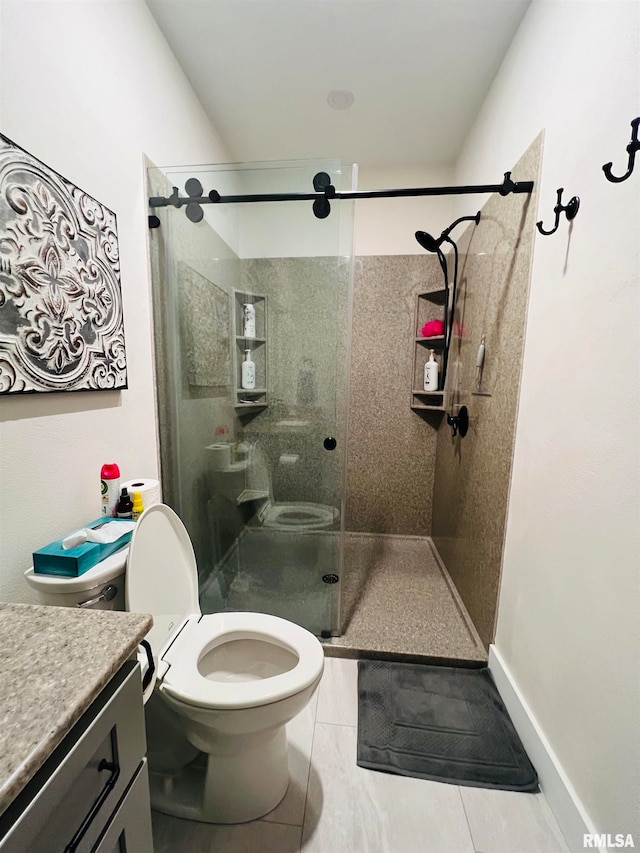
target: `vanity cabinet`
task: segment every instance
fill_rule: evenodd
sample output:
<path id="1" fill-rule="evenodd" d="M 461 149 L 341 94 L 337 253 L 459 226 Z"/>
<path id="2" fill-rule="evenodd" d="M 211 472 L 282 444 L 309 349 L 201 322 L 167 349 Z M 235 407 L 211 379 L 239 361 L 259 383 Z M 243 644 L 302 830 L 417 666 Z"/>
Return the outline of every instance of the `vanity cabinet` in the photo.
<path id="1" fill-rule="evenodd" d="M 130 660 L 123 665 L 0 818 L 0 853 L 88 853 L 96 850 L 100 853 L 153 853 L 145 732 L 140 670 L 137 662 Z M 48 701 L 45 692 L 41 701 Z"/>
<path id="2" fill-rule="evenodd" d="M 244 411 L 254 414 L 268 405 L 267 309 L 267 296 L 245 291 L 234 290 L 233 311 L 233 368 L 235 385 L 234 392 L 234 402 L 236 411 L 239 415 Z M 242 365 L 246 349 L 250 350 L 256 373 L 256 384 L 254 389 L 248 390 L 242 388 L 241 375 Z M 255 312 L 256 337 L 245 337 L 244 332 L 244 307 L 247 303 L 253 305 Z"/>
<path id="3" fill-rule="evenodd" d="M 414 411 L 442 415 L 444 411 L 444 385 L 446 377 L 444 367 L 445 336 L 424 337 L 419 334 L 426 321 L 434 319 L 444 319 L 446 292 L 443 288 L 438 290 L 417 294 L 414 323 L 412 383 L 411 388 L 411 407 Z M 439 385 L 437 391 L 424 391 L 424 366 L 428 358 L 430 348 L 434 350 L 439 369 Z"/>

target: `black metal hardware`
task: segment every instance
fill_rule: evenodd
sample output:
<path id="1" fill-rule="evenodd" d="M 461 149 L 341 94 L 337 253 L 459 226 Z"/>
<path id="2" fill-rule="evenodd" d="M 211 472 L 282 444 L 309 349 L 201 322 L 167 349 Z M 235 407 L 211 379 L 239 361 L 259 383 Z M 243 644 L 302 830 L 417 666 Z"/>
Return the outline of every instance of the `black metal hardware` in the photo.
<path id="1" fill-rule="evenodd" d="M 325 198 L 319 198 L 314 201 L 312 207 L 313 212 L 316 218 L 323 219 L 328 217 L 331 211 L 330 202 Z"/>
<path id="2" fill-rule="evenodd" d="M 414 232 L 416 239 L 425 250 L 436 253 L 444 276 L 445 303 L 444 314 L 444 342 L 443 363 L 439 387 L 444 388 L 446 378 L 448 359 L 452 333 L 457 289 L 459 254 L 457 244 L 449 236 L 452 230 L 459 224 L 466 221 L 471 221 L 479 224 L 482 212 L 478 211 L 475 215 L 464 216 L 460 217 L 444 230 L 438 238 L 434 238 L 431 234 L 421 231 Z M 454 273 L 450 299 L 450 293 L 447 260 L 440 247 L 445 241 L 453 247 L 454 253 Z M 505 182 L 511 177 L 508 171 L 505 175 Z"/>
<path id="3" fill-rule="evenodd" d="M 498 191 L 501 196 L 506 196 L 513 192 L 518 192 L 515 188 L 517 185 L 511 178 L 511 172 L 509 171 L 504 173 L 504 178 L 502 186 Z"/>
<path id="4" fill-rule="evenodd" d="M 192 177 L 187 180 L 185 184 L 185 190 L 189 199 L 187 203 L 185 212 L 188 219 L 196 224 L 204 218 L 204 213 L 198 199 L 202 197 L 203 189 L 201 182 L 197 179 Z"/>
<path id="5" fill-rule="evenodd" d="M 469 419 L 467 407 L 463 405 L 461 406 L 457 415 L 453 415 L 447 414 L 447 424 L 452 427 L 452 438 L 459 434 L 461 438 L 465 437 L 468 431 L 469 423 Z"/>
<path id="6" fill-rule="evenodd" d="M 102 806 L 113 789 L 118 779 L 120 772 L 120 766 L 115 762 L 108 762 L 103 758 L 98 766 L 98 772 L 105 770 L 109 771 L 110 775 L 103 788 L 82 823 L 65 849 L 64 853 L 75 853 L 80 843 Z"/>
<path id="7" fill-rule="evenodd" d="M 330 573 L 323 575 L 322 579 L 325 584 L 336 584 L 339 580 L 339 576 L 334 573 Z"/>
<path id="8" fill-rule="evenodd" d="M 337 445 L 337 440 L 333 437 L 326 437 L 323 442 L 324 448 L 329 451 L 333 451 Z"/>
<path id="9" fill-rule="evenodd" d="M 560 187 L 557 191 L 557 201 L 554 208 L 555 220 L 553 228 L 549 230 L 544 230 L 542 221 L 537 222 L 536 226 L 541 234 L 546 235 L 551 235 L 558 229 L 561 215 L 564 212 L 568 221 L 570 221 L 574 219 L 578 212 L 580 204 L 580 199 L 576 196 L 572 197 L 566 205 L 562 205 L 562 195 L 565 189 Z"/>
<path id="10" fill-rule="evenodd" d="M 314 189 L 318 192 L 323 192 L 325 188 L 331 185 L 331 179 L 327 172 L 320 172 L 315 175 L 313 179 L 313 183 Z"/>
<path id="11" fill-rule="evenodd" d="M 405 188 L 381 190 L 348 191 L 337 193 L 337 197 L 348 199 L 395 197 L 407 197 L 476 194 L 487 194 L 496 192 L 503 196 L 522 193 L 532 193 L 534 186 L 534 181 L 525 181 L 513 182 L 510 178 L 510 172 L 505 172 L 502 184 L 478 185 L 470 185 L 435 187 L 419 188 Z"/>
<path id="12" fill-rule="evenodd" d="M 153 678 L 155 671 L 155 666 L 152 649 L 149 642 L 141 639 L 140 644 L 144 649 L 146 653 L 148 665 L 148 669 L 143 678 L 142 685 L 142 689 L 143 693 L 147 689 Z"/>
<path id="13" fill-rule="evenodd" d="M 203 188 L 201 183 L 198 179 L 194 178 L 189 178 L 185 183 L 185 190 L 187 194 L 190 198 L 194 198 L 201 197 L 203 193 Z"/>
<path id="14" fill-rule="evenodd" d="M 512 181 L 510 172 L 505 172 L 502 184 L 496 184 L 405 188 L 353 191 L 337 191 L 331 183 L 330 175 L 320 171 L 314 176 L 313 185 L 316 191 L 312 193 L 276 193 L 221 196 L 217 190 L 211 190 L 207 195 L 202 195 L 202 188 L 199 181 L 194 178 L 188 179 L 185 185 L 187 197 L 180 197 L 177 187 L 173 187 L 170 197 L 149 197 L 150 208 L 173 206 L 179 208 L 185 205 L 188 218 L 195 222 L 200 221 L 200 206 L 204 204 L 247 203 L 291 201 L 313 201 L 313 211 L 317 218 L 326 218 L 330 212 L 329 199 L 353 199 L 407 197 L 498 193 L 503 196 L 521 193 L 532 193 L 534 181 Z"/>
<path id="15" fill-rule="evenodd" d="M 640 141 L 638 138 L 638 134 L 640 126 L 640 116 L 631 121 L 632 133 L 630 143 L 625 147 L 628 154 L 628 161 L 627 172 L 621 176 L 614 176 L 611 171 L 612 164 L 614 163 L 610 162 L 602 166 L 605 176 L 609 181 L 618 183 L 626 180 L 633 173 L 636 152 L 640 151 Z"/>
<path id="16" fill-rule="evenodd" d="M 160 227 L 161 223 L 160 218 L 155 215 L 148 215 L 148 228 L 153 229 Z"/>

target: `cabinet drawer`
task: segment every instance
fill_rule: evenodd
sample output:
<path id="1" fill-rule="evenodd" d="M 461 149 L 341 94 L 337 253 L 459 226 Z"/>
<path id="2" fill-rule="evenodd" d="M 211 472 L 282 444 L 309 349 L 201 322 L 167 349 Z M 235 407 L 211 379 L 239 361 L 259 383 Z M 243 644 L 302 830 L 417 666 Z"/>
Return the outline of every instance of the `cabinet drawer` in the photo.
<path id="1" fill-rule="evenodd" d="M 144 759 L 130 787 L 95 848 L 95 853 L 153 853 L 153 844 L 151 818 L 149 804 L 149 788 L 147 760 Z"/>
<path id="2" fill-rule="evenodd" d="M 105 688 L 2 817 L 0 824 L 0 853 L 24 853 L 31 850 L 41 853 L 62 853 L 84 824 L 85 829 L 75 849 L 80 853 L 91 851 L 130 782 L 146 751 L 143 708 L 139 667 L 134 661 L 128 661 Z M 101 807 L 91 809 L 99 799 Z"/>

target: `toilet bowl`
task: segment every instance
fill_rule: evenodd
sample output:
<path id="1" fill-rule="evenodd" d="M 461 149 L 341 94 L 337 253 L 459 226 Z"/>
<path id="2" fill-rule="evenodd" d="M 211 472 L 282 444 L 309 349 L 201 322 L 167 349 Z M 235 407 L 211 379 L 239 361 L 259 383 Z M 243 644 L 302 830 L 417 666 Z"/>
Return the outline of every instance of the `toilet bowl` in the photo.
<path id="1" fill-rule="evenodd" d="M 333 528 L 339 518 L 339 512 L 337 508 L 324 504 L 309 502 L 276 502 L 274 498 L 270 474 L 264 454 L 256 442 L 251 448 L 248 461 L 247 480 L 249 488 L 253 494 L 262 495 L 265 501 L 255 516 L 256 523 L 265 528 L 283 531 L 301 531 L 327 529 Z"/>
<path id="2" fill-rule="evenodd" d="M 331 528 L 338 519 L 338 509 L 320 504 L 303 502 L 297 503 L 288 503 L 282 502 L 274 503 L 267 501 L 257 514 L 258 522 L 265 528 L 290 531 L 297 530 L 314 530 Z"/>
<path id="3" fill-rule="evenodd" d="M 178 516 L 167 506 L 160 504 L 149 507 L 140 517 L 131 541 L 125 583 L 126 609 L 152 613 L 155 623 L 148 636 L 157 662 L 156 694 L 188 742 L 200 752 L 187 766 L 180 766 L 179 755 L 169 771 L 151 773 L 151 802 L 157 810 L 183 818 L 216 823 L 235 823 L 253 820 L 274 809 L 286 792 L 289 779 L 285 725 L 308 703 L 320 681 L 324 663 L 323 649 L 315 636 L 294 623 L 262 613 L 238 612 L 202 615 L 199 606 L 196 562 L 189 536 Z M 185 759 L 193 759 L 193 751 Z"/>

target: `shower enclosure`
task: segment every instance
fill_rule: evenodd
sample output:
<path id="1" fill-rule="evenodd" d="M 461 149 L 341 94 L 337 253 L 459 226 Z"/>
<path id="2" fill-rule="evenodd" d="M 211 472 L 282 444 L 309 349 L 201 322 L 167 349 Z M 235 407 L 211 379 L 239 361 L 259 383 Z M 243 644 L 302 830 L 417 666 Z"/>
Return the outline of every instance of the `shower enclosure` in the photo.
<path id="1" fill-rule="evenodd" d="M 202 611 L 251 610 L 283 616 L 324 637 L 340 633 L 340 601 L 343 561 L 349 331 L 352 282 L 353 201 L 334 203 L 330 218 L 315 218 L 310 201 L 208 205 L 201 216 L 171 205 L 156 210 L 161 225 L 150 231 L 158 410 L 164 500 L 180 515 L 191 537 L 198 565 Z M 149 196 L 193 195 L 191 178 L 200 182 L 204 195 L 215 189 L 221 196 L 313 192 L 313 177 L 324 171 L 338 189 L 355 189 L 355 168 L 344 175 L 338 160 L 148 169 Z M 254 363 L 255 385 L 243 381 L 242 363 L 248 357 Z M 245 313 L 254 321 L 246 328 Z"/>

